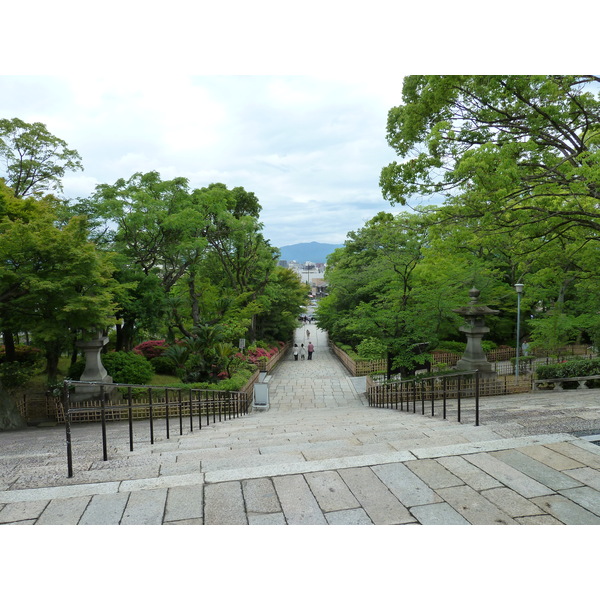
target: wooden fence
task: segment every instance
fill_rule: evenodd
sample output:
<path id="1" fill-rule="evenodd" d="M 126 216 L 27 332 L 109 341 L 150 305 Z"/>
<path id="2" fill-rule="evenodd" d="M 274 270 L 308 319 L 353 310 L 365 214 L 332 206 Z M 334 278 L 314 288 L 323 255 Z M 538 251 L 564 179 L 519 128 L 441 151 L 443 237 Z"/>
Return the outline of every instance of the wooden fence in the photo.
<path id="1" fill-rule="evenodd" d="M 64 423 L 64 414 L 60 396 L 52 396 L 49 392 L 44 396 L 24 395 L 19 397 L 17 404 L 21 415 L 29 422 L 46 420 Z M 270 359 L 259 362 L 258 369 L 238 392 L 246 397 L 252 399 L 254 385 L 257 381 L 261 371 L 271 372 L 278 363 L 286 354 L 291 344 L 287 343 Z M 123 407 L 116 408 L 122 401 L 120 394 L 116 393 L 107 408 L 106 416 L 107 420 L 121 420 L 127 418 L 127 412 Z M 84 412 L 73 416 L 74 421 L 96 422 L 100 419 L 100 408 L 96 411 Z M 164 390 L 168 389 L 173 398 L 177 397 L 179 393 L 176 388 L 169 388 L 169 386 L 159 386 L 155 389 L 160 389 L 160 399 L 164 400 Z M 149 412 L 147 408 L 142 408 L 138 406 L 135 410 L 135 419 L 149 418 Z M 96 400 L 84 401 L 80 404 L 80 408 L 90 408 L 97 407 Z M 144 404 L 146 399 L 140 398 L 133 400 L 134 404 Z M 113 384 L 123 390 L 127 390 L 128 384 Z M 157 408 L 157 415 L 161 417 L 161 408 Z M 184 395 L 190 393 L 185 388 Z M 184 407 L 184 413 L 188 409 Z"/>
<path id="2" fill-rule="evenodd" d="M 338 347 L 332 342 L 330 342 L 330 348 L 334 354 L 338 357 L 348 371 L 355 377 L 370 375 L 378 371 L 385 371 L 387 367 L 387 363 L 385 359 L 377 360 L 353 359 L 348 354 Z"/>

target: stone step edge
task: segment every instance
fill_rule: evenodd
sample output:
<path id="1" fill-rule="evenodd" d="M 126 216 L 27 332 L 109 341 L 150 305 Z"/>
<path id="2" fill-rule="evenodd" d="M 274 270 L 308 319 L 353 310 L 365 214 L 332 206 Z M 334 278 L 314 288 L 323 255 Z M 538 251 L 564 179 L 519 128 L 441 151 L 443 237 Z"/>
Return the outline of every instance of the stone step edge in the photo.
<path id="1" fill-rule="evenodd" d="M 590 443 L 586 443 L 571 434 L 545 434 L 515 438 L 506 438 L 434 448 L 418 448 L 390 453 L 336 458 L 226 470 L 211 471 L 206 473 L 196 472 L 186 474 L 120 481 L 81 484 L 41 488 L 0 491 L 0 504 L 28 501 L 49 500 L 101 494 L 127 493 L 140 490 L 166 488 L 289 475 L 357 467 L 362 467 L 446 456 L 451 456 L 510 449 L 539 444 L 550 444 L 564 442 L 574 442 L 578 445 L 598 447 Z"/>

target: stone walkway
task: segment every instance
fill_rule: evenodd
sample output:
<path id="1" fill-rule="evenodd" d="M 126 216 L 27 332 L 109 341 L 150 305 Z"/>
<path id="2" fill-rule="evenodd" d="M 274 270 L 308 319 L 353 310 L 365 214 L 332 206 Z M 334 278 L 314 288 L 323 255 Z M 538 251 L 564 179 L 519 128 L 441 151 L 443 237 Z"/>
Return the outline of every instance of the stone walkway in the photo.
<path id="1" fill-rule="evenodd" d="M 147 421 L 135 423 L 135 452 L 128 452 L 127 423 L 113 423 L 108 427 L 109 461 L 102 462 L 99 425 L 92 424 L 73 427 L 74 478 L 66 479 L 64 430 L 59 427 L 0 433 L 0 524 L 281 524 L 600 524 L 600 447 L 572 434 L 576 432 L 600 433 L 600 404 L 597 390 L 543 393 L 482 399 L 481 426 L 475 428 L 468 404 L 463 407 L 463 423 L 431 416 L 367 407 L 363 379 L 350 377 L 328 349 L 326 333 L 309 325 L 296 330 L 296 341 L 307 343 L 307 328 L 317 348 L 312 361 L 294 361 L 291 356 L 279 364 L 269 383 L 270 408 L 233 421 L 212 424 L 199 431 L 166 439 L 157 420 L 154 431 L 163 438 L 148 445 Z"/>

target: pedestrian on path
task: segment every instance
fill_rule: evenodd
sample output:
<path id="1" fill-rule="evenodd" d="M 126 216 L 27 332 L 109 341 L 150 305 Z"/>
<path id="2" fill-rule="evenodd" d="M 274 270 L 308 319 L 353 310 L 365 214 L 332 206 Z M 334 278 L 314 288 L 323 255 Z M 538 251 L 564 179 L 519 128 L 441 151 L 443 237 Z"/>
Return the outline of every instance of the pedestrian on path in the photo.
<path id="1" fill-rule="evenodd" d="M 304 347 L 304 344 L 301 344 L 300 351 L 300 356 L 301 360 L 305 360 L 305 357 L 306 351 Z"/>
<path id="2" fill-rule="evenodd" d="M 314 351 L 314 344 L 313 346 L 312 342 L 309 342 L 307 349 L 308 353 L 308 360 L 312 360 L 312 355 Z"/>
<path id="3" fill-rule="evenodd" d="M 310 331 L 308 330 L 306 330 L 306 335 L 308 339 L 310 336 Z"/>
<path id="4" fill-rule="evenodd" d="M 293 353 L 295 362 L 296 361 L 298 360 L 298 356 L 299 352 L 298 345 L 296 344 L 294 344 Z"/>

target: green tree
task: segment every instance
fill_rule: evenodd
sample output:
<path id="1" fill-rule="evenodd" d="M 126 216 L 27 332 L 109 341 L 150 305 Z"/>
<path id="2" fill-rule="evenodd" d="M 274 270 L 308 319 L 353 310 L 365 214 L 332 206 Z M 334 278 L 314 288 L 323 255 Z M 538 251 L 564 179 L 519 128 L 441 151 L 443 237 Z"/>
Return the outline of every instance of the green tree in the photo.
<path id="1" fill-rule="evenodd" d="M 113 302 L 115 287 L 109 254 L 99 254 L 87 238 L 87 230 L 84 218 L 76 217 L 60 228 L 56 223 L 55 199 L 51 197 L 18 199 L 0 180 L 0 327 L 4 330 L 29 332 L 35 341 L 45 348 L 48 380 L 52 383 L 56 380 L 58 360 L 61 351 L 70 345 L 76 331 L 102 329 L 114 321 L 115 306 Z M 7 361 L 13 361 L 10 357 L 7 347 Z"/>
<path id="2" fill-rule="evenodd" d="M 258 220 L 260 206 L 254 194 L 239 187 L 229 190 L 222 184 L 213 184 L 194 192 L 195 199 L 205 207 L 209 222 L 206 232 L 206 238 L 213 267 L 210 272 L 219 274 L 222 290 L 229 289 L 239 305 L 244 305 L 250 309 L 250 322 L 248 338 L 256 340 L 256 318 L 264 309 L 258 299 L 265 291 L 276 266 L 278 251 L 270 245 L 261 233 L 262 225 Z"/>
<path id="3" fill-rule="evenodd" d="M 0 157 L 4 159 L 4 176 L 7 184 L 13 189 L 16 196 L 21 197 L 43 192 L 62 191 L 61 179 L 67 171 L 82 170 L 81 158 L 77 151 L 68 148 L 66 142 L 50 133 L 44 124 L 38 123 L 29 124 L 17 118 L 0 120 Z"/>
<path id="4" fill-rule="evenodd" d="M 320 302 L 317 312 L 318 323 L 332 334 L 333 339 L 356 346 L 368 338 L 380 341 L 386 349 L 388 364 L 388 377 L 393 368 L 409 370 L 424 362 L 423 350 L 431 340 L 432 325 L 416 302 L 414 292 L 414 273 L 421 259 L 426 237 L 426 232 L 418 215 L 401 214 L 395 217 L 387 213 L 380 213 L 357 232 L 350 232 L 344 247 L 335 251 L 330 257 L 326 274 L 329 284 L 330 295 Z"/>
<path id="5" fill-rule="evenodd" d="M 403 105 L 391 109 L 388 117 L 387 140 L 404 161 L 390 164 L 382 170 L 381 185 L 384 196 L 392 203 L 404 204 L 415 196 L 437 197 L 453 207 L 455 216 L 479 219 L 479 231 L 510 231 L 528 225 L 539 226 L 549 238 L 569 234 L 597 240 L 600 227 L 598 204 L 600 192 L 600 102 L 594 93 L 600 78 L 593 76 L 411 76 L 404 79 Z"/>
<path id="6" fill-rule="evenodd" d="M 194 200 L 190 192 L 187 180 L 181 177 L 164 182 L 156 171 L 143 174 L 138 172 L 127 180 L 121 178 L 113 185 L 102 184 L 98 186 L 89 205 L 95 216 L 113 222 L 117 228 L 109 246 L 119 254 L 119 280 L 130 284 L 127 298 L 122 298 L 122 308 L 117 315 L 118 320 L 119 349 L 129 350 L 135 343 L 135 332 L 144 322 L 151 326 L 170 314 L 176 326 L 181 327 L 183 335 L 189 335 L 189 331 L 185 329 L 176 304 L 171 304 L 171 314 L 167 311 L 169 295 L 181 278 L 194 271 L 195 266 L 202 257 L 206 246 L 205 234 L 207 221 L 203 206 Z M 161 297 L 158 292 L 156 282 L 160 283 Z"/>

